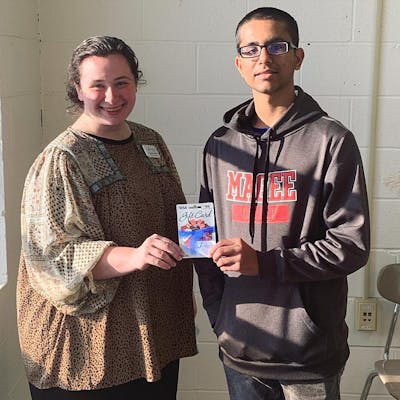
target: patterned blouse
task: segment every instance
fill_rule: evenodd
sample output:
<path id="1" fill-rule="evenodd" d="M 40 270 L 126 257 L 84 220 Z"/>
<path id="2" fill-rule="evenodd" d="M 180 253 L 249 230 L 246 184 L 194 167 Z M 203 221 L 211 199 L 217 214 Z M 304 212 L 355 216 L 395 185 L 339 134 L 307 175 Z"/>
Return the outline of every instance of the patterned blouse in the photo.
<path id="1" fill-rule="evenodd" d="M 146 271 L 136 271 L 123 277 L 104 280 L 94 280 L 91 271 L 108 246 L 140 246 L 147 237 L 156 232 L 177 242 L 176 216 L 175 205 L 185 200 L 173 161 L 160 134 L 142 125 L 129 122 L 133 136 L 123 141 L 101 139 L 69 128 L 48 145 L 38 157 L 29 171 L 24 188 L 21 219 L 22 247 L 17 287 L 17 315 L 21 350 L 29 382 L 39 388 L 59 387 L 69 390 L 88 390 L 109 387 L 143 377 L 149 381 L 158 381 L 162 369 L 171 361 L 196 354 L 192 297 L 192 265 L 186 261 L 180 262 L 177 267 L 168 271 L 150 266 Z"/>

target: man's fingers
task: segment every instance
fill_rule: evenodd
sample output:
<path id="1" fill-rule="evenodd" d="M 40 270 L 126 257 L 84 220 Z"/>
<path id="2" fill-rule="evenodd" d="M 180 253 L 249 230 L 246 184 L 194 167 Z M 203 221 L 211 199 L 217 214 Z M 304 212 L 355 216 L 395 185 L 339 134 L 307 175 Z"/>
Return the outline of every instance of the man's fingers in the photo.
<path id="1" fill-rule="evenodd" d="M 234 245 L 227 245 L 219 247 L 215 250 L 212 257 L 214 262 L 217 263 L 221 258 L 225 259 L 226 258 L 233 257 L 240 253 L 238 247 Z"/>
<path id="2" fill-rule="evenodd" d="M 239 260 L 237 259 L 240 258 L 236 255 L 232 256 L 223 256 L 221 257 L 215 262 L 218 267 L 220 268 L 227 267 L 231 267 L 236 264 L 237 264 Z"/>

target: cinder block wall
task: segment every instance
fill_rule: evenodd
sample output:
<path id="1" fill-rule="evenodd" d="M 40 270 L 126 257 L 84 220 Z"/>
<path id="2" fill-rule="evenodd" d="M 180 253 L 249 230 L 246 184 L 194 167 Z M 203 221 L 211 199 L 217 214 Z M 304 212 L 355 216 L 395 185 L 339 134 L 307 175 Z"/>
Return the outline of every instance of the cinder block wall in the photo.
<path id="1" fill-rule="evenodd" d="M 304 65 L 296 77 L 297 83 L 316 98 L 331 116 L 338 118 L 354 132 L 362 152 L 369 177 L 373 230 L 373 248 L 369 269 L 361 270 L 350 277 L 348 320 L 350 331 L 351 355 L 342 382 L 342 399 L 358 399 L 365 379 L 375 360 L 381 356 L 390 313 L 390 304 L 379 299 L 378 330 L 372 333 L 356 331 L 354 327 L 354 299 L 365 295 L 378 297 L 375 287 L 376 274 L 382 266 L 400 259 L 399 227 L 400 211 L 400 80 L 397 75 L 400 68 L 400 2 L 396 0 L 382 0 L 382 18 L 376 22 L 378 0 L 291 0 L 258 1 L 254 0 L 162 0 L 41 0 L 37 3 L 30 0 L 0 0 L 1 8 L 11 7 L 12 13 L 0 13 L 0 90 L 4 146 L 9 284 L 0 291 L 0 398 L 27 400 L 16 340 L 14 308 L 15 279 L 18 254 L 18 218 L 21 184 L 27 168 L 39 149 L 64 129 L 71 119 L 65 112 L 65 68 L 73 48 L 86 37 L 101 34 L 121 37 L 136 50 L 146 83 L 139 87 L 138 101 L 131 118 L 160 131 L 174 155 L 188 201 L 197 201 L 202 148 L 210 133 L 220 125 L 223 112 L 251 95 L 234 68 L 234 30 L 241 17 L 253 8 L 267 5 L 282 8 L 292 13 L 299 23 L 301 43 L 306 53 Z M 224 400 L 228 398 L 222 370 L 218 360 L 215 340 L 201 306 L 201 300 L 196 286 L 199 311 L 197 318 L 199 354 L 182 362 L 179 395 L 180 400 Z M 371 399 L 388 399 L 384 387 L 377 382 L 373 384 Z M 37 117 L 41 107 L 43 114 L 42 130 Z M 380 35 L 383 41 L 376 47 L 374 41 Z M 400 356 L 399 348 L 392 354 Z M 397 334 L 395 344 L 400 346 Z"/>
<path id="2" fill-rule="evenodd" d="M 6 227 L 6 239 L 3 235 L 0 239 L 7 241 L 7 259 L 8 283 L 0 291 L 0 400 L 28 400 L 26 380 L 20 360 L 15 318 L 15 294 L 16 274 L 19 258 L 20 236 L 20 196 L 27 169 L 42 146 L 42 130 L 40 124 L 40 77 L 38 23 L 37 16 L 38 10 L 36 0 L 0 0 L 0 98 L 1 106 L 0 111 L 2 151 L 4 166 L 4 180 Z"/>

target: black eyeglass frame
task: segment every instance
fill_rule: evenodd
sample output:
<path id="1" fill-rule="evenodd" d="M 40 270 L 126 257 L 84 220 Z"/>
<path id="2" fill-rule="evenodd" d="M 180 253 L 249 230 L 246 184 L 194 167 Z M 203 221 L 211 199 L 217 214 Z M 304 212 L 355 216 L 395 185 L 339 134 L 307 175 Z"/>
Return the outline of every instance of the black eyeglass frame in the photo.
<path id="1" fill-rule="evenodd" d="M 236 48 L 239 55 L 243 58 L 255 58 L 260 56 L 261 54 L 262 49 L 265 48 L 268 54 L 273 56 L 277 56 L 281 55 L 286 54 L 288 53 L 290 49 L 297 49 L 299 48 L 292 43 L 293 42 L 287 41 L 276 41 L 263 45 L 253 44 L 240 47 Z M 271 46 L 278 44 L 283 44 L 281 43 L 285 43 L 286 47 L 286 51 L 278 54 L 270 53 L 268 47 Z M 247 56 L 243 56 L 242 51 L 244 48 L 248 48 L 249 47 L 254 47 L 259 49 L 257 55 Z"/>

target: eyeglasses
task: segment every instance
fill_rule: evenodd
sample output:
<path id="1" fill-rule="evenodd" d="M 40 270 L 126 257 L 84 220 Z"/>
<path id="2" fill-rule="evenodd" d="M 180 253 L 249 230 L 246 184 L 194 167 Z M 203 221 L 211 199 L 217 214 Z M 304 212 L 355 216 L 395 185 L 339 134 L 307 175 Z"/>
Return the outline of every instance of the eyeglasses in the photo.
<path id="1" fill-rule="evenodd" d="M 266 45 L 249 45 L 237 48 L 237 50 L 240 56 L 244 58 L 252 58 L 259 57 L 264 47 L 269 55 L 279 55 L 286 54 L 291 49 L 295 49 L 299 48 L 287 41 L 280 41 L 278 42 L 273 42 Z"/>

